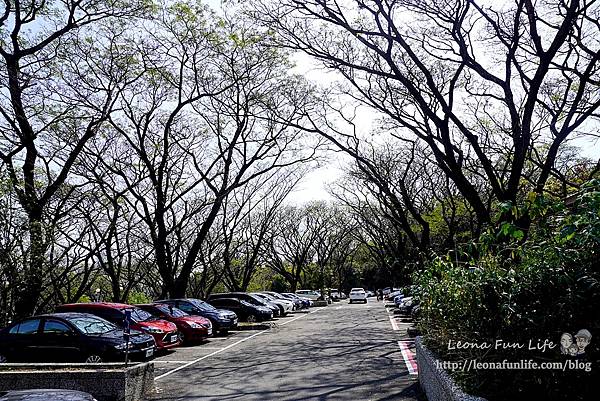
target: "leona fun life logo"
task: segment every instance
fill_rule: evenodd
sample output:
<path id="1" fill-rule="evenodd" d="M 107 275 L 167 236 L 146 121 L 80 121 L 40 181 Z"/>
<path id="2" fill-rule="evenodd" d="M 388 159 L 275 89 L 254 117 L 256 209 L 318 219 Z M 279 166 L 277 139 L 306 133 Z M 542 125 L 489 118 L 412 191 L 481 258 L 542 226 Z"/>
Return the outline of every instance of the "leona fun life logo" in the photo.
<path id="1" fill-rule="evenodd" d="M 590 344 L 592 336 L 590 332 L 586 329 L 581 329 L 574 335 L 565 332 L 561 335 L 560 342 L 561 345 L 560 350 L 563 355 L 575 356 L 580 355 L 585 355 L 585 348 Z"/>

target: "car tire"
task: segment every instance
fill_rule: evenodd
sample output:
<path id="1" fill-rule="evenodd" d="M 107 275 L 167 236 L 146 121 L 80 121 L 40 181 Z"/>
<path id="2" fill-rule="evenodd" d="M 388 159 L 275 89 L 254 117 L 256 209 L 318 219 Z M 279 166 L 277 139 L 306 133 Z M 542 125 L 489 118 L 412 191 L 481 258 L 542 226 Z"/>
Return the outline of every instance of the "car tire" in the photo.
<path id="1" fill-rule="evenodd" d="M 255 323 L 259 320 L 257 318 L 254 314 L 250 314 L 247 318 L 247 322 L 250 323 Z"/>
<path id="2" fill-rule="evenodd" d="M 349 304 L 352 304 L 353 303 L 352 300 L 349 300 Z"/>
<path id="3" fill-rule="evenodd" d="M 96 354 L 91 354 L 86 358 L 85 363 L 102 363 L 103 361 L 103 359 L 100 355 Z"/>

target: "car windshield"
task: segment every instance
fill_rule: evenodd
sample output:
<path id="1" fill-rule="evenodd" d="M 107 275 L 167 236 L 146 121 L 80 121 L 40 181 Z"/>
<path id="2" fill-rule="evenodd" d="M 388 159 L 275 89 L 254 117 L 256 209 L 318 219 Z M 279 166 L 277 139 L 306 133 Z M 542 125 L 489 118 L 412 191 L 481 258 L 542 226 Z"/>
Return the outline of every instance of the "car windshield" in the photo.
<path id="1" fill-rule="evenodd" d="M 269 300 L 273 300 L 276 299 L 272 296 L 268 294 L 266 294 L 260 293 L 262 294 L 256 294 L 259 296 L 265 299 Z"/>
<path id="2" fill-rule="evenodd" d="M 211 305 L 203 301 L 196 299 L 192 299 L 190 300 L 189 300 L 195 307 L 203 311 L 215 311 L 216 309 Z"/>
<path id="3" fill-rule="evenodd" d="M 189 315 L 185 312 L 179 309 L 172 306 L 164 305 L 160 305 L 155 307 L 163 313 L 171 317 L 177 318 L 182 317 L 188 316 Z"/>
<path id="4" fill-rule="evenodd" d="M 248 302 L 244 300 L 240 300 L 240 303 L 245 306 L 249 307 L 253 307 L 253 305 Z"/>
<path id="5" fill-rule="evenodd" d="M 83 333 L 92 335 L 101 334 L 107 333 L 118 329 L 118 327 L 107 321 L 103 319 L 95 317 L 79 317 L 65 318 L 70 322 L 78 329 Z"/>
<path id="6" fill-rule="evenodd" d="M 248 297 L 247 302 L 253 303 L 254 305 L 263 306 L 267 306 L 267 304 L 265 300 L 259 296 L 258 296 L 255 294 L 248 294 L 249 298 Z"/>
<path id="7" fill-rule="evenodd" d="M 138 308 L 132 308 L 127 310 L 131 311 L 131 319 L 135 322 L 142 322 L 151 320 L 155 320 L 157 318 L 150 314 L 150 313 Z"/>

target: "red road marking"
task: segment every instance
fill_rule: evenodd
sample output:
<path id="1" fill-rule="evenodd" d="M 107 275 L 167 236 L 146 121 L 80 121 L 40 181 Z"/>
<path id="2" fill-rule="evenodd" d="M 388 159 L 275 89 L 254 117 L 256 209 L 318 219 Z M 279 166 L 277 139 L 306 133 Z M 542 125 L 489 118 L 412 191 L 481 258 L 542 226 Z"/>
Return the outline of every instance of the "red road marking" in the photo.
<path id="1" fill-rule="evenodd" d="M 398 341 L 399 346 L 405 363 L 408 369 L 409 375 L 418 375 L 418 367 L 414 355 L 414 353 L 410 350 L 409 345 L 412 341 Z"/>

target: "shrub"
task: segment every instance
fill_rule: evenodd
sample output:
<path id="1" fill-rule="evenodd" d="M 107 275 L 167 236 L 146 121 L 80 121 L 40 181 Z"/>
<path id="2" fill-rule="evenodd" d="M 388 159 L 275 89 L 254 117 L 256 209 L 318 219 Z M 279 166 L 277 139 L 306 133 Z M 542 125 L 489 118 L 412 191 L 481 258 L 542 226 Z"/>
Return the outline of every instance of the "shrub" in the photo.
<path id="1" fill-rule="evenodd" d="M 539 340 L 548 339 L 558 345 L 563 332 L 574 333 L 583 327 L 597 336 L 586 349 L 586 361 L 593 363 L 592 372 L 545 370 L 483 370 L 452 374 L 470 392 L 494 400 L 539 398 L 541 393 L 546 400 L 579 400 L 590 399 L 597 389 L 600 333 L 600 287 L 599 283 L 600 215 L 600 183 L 596 181 L 587 184 L 570 210 L 559 204 L 549 208 L 555 214 L 541 217 L 534 225 L 526 242 L 505 243 L 479 256 L 469 264 L 455 264 L 448 256 L 435 258 L 415 278 L 421 297 L 421 318 L 419 325 L 428 345 L 445 360 L 477 359 L 484 362 L 530 360 L 539 362 L 563 361 L 567 358 L 559 353 L 560 345 L 544 351 L 528 349 L 530 339 L 535 346 Z M 488 349 L 450 350 L 448 341 L 493 344 L 500 339 L 503 344 L 512 343 L 526 344 L 525 349 Z"/>

